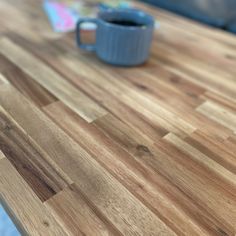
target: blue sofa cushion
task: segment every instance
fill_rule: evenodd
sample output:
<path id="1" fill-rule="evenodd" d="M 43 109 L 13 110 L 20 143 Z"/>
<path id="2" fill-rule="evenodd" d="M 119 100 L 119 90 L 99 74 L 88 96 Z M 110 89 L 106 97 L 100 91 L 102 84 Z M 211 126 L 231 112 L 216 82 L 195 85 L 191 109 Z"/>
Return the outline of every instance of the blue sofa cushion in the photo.
<path id="1" fill-rule="evenodd" d="M 225 27 L 232 17 L 236 16 L 236 0 L 141 0 L 144 2 L 149 3 L 154 5 L 182 15 L 190 18 L 216 27 L 223 28 Z"/>

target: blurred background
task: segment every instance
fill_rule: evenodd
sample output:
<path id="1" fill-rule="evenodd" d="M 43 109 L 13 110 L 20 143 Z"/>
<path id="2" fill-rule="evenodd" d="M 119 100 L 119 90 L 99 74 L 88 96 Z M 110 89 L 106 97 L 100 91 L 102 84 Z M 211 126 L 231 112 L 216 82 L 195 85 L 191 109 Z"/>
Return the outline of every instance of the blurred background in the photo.
<path id="1" fill-rule="evenodd" d="M 139 2 L 143 2 L 164 9 L 191 19 L 208 25 L 214 27 L 236 34 L 236 0 L 139 0 Z M 132 7 L 134 1 L 128 0 L 58 0 L 42 0 L 44 5 L 45 10 L 53 27 L 54 31 L 59 32 L 65 32 L 74 30 L 75 26 L 75 22 L 79 19 L 77 18 L 87 16 L 94 17 L 98 11 L 108 8 L 119 7 L 127 8 Z M 67 19 L 61 19 L 65 21 L 59 22 L 58 21 L 63 14 L 64 18 L 67 14 Z M 58 16 L 58 14 L 59 11 L 64 13 Z"/>
<path id="2" fill-rule="evenodd" d="M 236 0 L 142 0 L 142 1 L 165 9 L 192 19 L 211 26 L 216 27 L 236 34 Z"/>

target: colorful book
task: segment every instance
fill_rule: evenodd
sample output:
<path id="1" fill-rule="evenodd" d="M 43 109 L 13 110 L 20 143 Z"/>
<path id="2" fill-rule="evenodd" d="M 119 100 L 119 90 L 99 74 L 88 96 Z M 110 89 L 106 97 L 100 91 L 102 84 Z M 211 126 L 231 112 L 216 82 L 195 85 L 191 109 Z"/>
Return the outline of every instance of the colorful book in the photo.
<path id="1" fill-rule="evenodd" d="M 80 17 L 95 17 L 98 11 L 113 7 L 130 7 L 131 5 L 129 1 L 110 0 L 108 1 L 83 0 L 62 0 L 58 1 L 52 0 L 45 0 L 43 4 L 44 9 L 55 32 L 65 32 L 74 31 L 76 27 L 76 23 Z"/>

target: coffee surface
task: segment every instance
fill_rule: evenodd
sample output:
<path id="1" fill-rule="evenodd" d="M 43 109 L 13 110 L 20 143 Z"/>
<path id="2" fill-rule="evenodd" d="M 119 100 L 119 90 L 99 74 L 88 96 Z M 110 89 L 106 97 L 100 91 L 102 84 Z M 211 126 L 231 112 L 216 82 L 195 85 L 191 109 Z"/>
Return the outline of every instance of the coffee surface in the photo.
<path id="1" fill-rule="evenodd" d="M 143 27 L 144 25 L 145 24 L 141 24 L 134 21 L 126 20 L 109 20 L 111 21 L 106 21 L 112 24 L 123 26 L 134 27 Z"/>

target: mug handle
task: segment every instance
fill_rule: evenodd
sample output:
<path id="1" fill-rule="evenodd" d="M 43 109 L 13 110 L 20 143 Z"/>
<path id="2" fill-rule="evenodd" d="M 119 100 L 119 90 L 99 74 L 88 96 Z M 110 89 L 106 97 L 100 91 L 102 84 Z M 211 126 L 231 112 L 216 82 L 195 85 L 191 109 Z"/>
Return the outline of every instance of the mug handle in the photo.
<path id="1" fill-rule="evenodd" d="M 94 44 L 84 44 L 81 42 L 80 31 L 80 25 L 85 22 L 89 22 L 93 23 L 97 25 L 98 23 L 98 19 L 94 18 L 84 18 L 80 19 L 77 23 L 76 28 L 76 35 L 78 48 L 79 46 L 82 49 L 89 51 L 95 51 L 96 47 L 96 43 Z"/>

